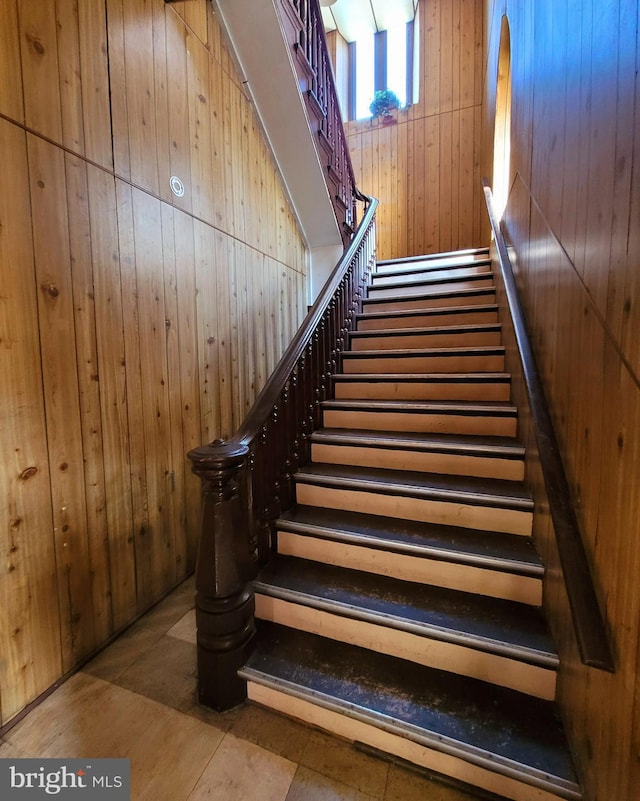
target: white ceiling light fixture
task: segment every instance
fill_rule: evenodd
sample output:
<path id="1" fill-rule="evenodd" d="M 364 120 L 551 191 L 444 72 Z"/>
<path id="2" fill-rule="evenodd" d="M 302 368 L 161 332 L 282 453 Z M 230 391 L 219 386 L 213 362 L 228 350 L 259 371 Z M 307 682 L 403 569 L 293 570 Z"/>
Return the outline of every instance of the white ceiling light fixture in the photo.
<path id="1" fill-rule="evenodd" d="M 333 5 L 338 1 L 336 0 L 320 0 L 320 5 L 323 7 L 329 7 Z"/>

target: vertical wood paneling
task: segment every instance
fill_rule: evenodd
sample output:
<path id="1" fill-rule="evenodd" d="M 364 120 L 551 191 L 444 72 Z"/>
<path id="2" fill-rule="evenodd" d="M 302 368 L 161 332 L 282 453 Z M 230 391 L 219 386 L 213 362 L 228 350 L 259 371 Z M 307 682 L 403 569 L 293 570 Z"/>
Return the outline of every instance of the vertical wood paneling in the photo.
<path id="1" fill-rule="evenodd" d="M 0 441 L 3 456 L 0 462 L 0 551 L 3 557 L 0 573 L 0 634 L 3 656 L 0 660 L 0 711 L 3 722 L 18 713 L 27 701 L 46 689 L 61 674 L 60 639 L 60 621 L 57 601 L 56 574 L 42 373 L 39 350 L 39 332 L 31 223 L 26 138 L 23 131 L 0 119 L 0 149 L 4 156 L 4 166 L 0 178 L 0 262 L 2 266 L 2 292 L 0 296 L 0 367 L 2 378 L 0 413 Z"/>
<path id="2" fill-rule="evenodd" d="M 220 366 L 220 341 L 223 335 L 219 330 L 220 324 L 224 319 L 225 294 L 218 295 L 219 278 L 218 273 L 226 270 L 226 260 L 219 259 L 216 249 L 215 232 L 209 226 L 196 222 L 194 228 L 194 242 L 195 252 L 198 332 L 198 341 L 200 345 L 199 361 L 202 404 L 201 411 L 201 432 L 203 440 L 209 442 L 216 438 L 221 428 L 220 409 L 220 384 L 222 377 Z M 207 310 L 217 307 L 218 314 L 208 314 Z M 221 298 L 216 305 L 216 297 Z"/>
<path id="3" fill-rule="evenodd" d="M 28 127 L 57 142 L 62 140 L 62 120 L 56 28 L 56 8 L 53 2 L 34 4 L 28 0 L 18 0 L 20 42 L 25 108 L 25 121 Z"/>
<path id="4" fill-rule="evenodd" d="M 117 175 L 126 180 L 131 180 L 131 158 L 128 133 L 129 121 L 126 87 L 127 79 L 125 64 L 124 0 L 106 0 L 106 7 L 108 26 L 109 78 L 111 86 L 119 87 L 120 91 L 111 93 L 110 99 L 111 107 L 111 126 L 113 142 L 113 153 L 114 169 Z"/>
<path id="5" fill-rule="evenodd" d="M 17 0 L 0 0 L 0 112 L 15 120 L 24 121 L 24 102 L 22 90 L 22 83 L 20 49 L 20 35 L 18 23 L 18 17 Z"/>
<path id="6" fill-rule="evenodd" d="M 61 613 L 63 666 L 68 669 L 91 650 L 94 640 L 92 603 L 85 590 L 84 571 L 90 562 L 87 534 L 87 520 L 84 481 L 83 450 L 75 332 L 74 298 L 71 275 L 68 208 L 66 190 L 64 152 L 30 134 L 28 142 L 36 280 L 38 295 L 38 314 L 43 334 L 40 339 L 47 424 L 47 441 L 51 478 L 53 526 L 58 577 L 58 601 Z"/>
<path id="7" fill-rule="evenodd" d="M 184 522 L 185 541 L 182 547 L 185 553 L 183 571 L 188 573 L 194 569 L 200 512 L 200 482 L 188 468 L 183 454 L 202 443 L 200 424 L 201 417 L 200 388 L 198 369 L 198 344 L 196 292 L 196 277 L 194 247 L 194 223 L 192 217 L 181 212 L 174 211 L 172 223 L 175 246 L 175 287 L 165 279 L 165 293 L 175 293 L 175 306 L 170 353 L 174 361 L 169 363 L 169 375 L 172 382 L 171 392 L 174 399 L 171 409 L 171 426 L 172 436 L 176 436 L 175 428 L 182 427 L 182 450 L 175 450 L 172 457 L 174 472 L 183 474 L 184 498 L 180 515 Z M 219 320 L 219 311 L 226 296 L 223 292 L 217 295 L 216 316 Z M 223 347 L 219 341 L 219 352 Z M 177 358 L 177 372 L 174 365 Z"/>
<path id="8" fill-rule="evenodd" d="M 84 130 L 82 101 L 80 55 L 78 11 L 78 6 L 76 0 L 56 0 L 55 8 L 57 31 L 57 44 L 59 64 L 59 78 L 63 144 L 76 153 L 84 153 Z M 55 71 L 51 77 L 55 79 Z"/>
<path id="9" fill-rule="evenodd" d="M 559 699 L 588 801 L 633 801 L 637 795 L 640 693 L 638 674 L 640 654 L 640 515 L 638 492 L 640 481 L 640 372 L 636 359 L 639 326 L 640 284 L 637 279 L 640 248 L 637 112 L 640 105 L 637 71 L 640 55 L 637 3 L 621 0 L 609 3 L 526 3 L 506 2 L 512 40 L 512 173 L 515 178 L 506 213 L 506 227 L 516 258 L 518 283 L 550 405 L 598 595 L 610 630 L 617 671 L 613 675 L 590 669 L 580 663 L 550 522 L 543 514 L 536 525 L 537 542 L 547 564 L 545 603 L 561 658 Z M 535 459 L 535 445 L 524 427 L 530 442 L 529 470 L 540 510 L 546 505 Z M 500 36 L 500 13 L 489 14 L 490 38 Z M 490 96 L 495 66 L 489 58 L 486 77 Z M 515 401 L 521 393 L 517 379 L 514 383 Z"/>
<path id="10" fill-rule="evenodd" d="M 88 159 L 108 169 L 113 169 L 113 158 L 111 128 L 108 68 L 108 56 L 106 7 L 104 3 L 97 3 L 93 0 L 79 0 L 78 5 L 80 64 L 82 80 L 81 85 L 85 150 L 85 154 Z"/>
<path id="11" fill-rule="evenodd" d="M 110 564 L 110 585 L 114 631 L 120 630 L 136 614 L 136 603 L 134 533 L 130 459 L 123 304 L 121 270 L 126 271 L 132 264 L 121 263 L 118 233 L 116 183 L 111 175 L 90 166 L 87 171 L 91 240 L 91 258 L 95 307 L 95 320 L 105 482 L 106 510 Z"/>
<path id="12" fill-rule="evenodd" d="M 176 583 L 175 543 L 170 521 L 171 475 L 171 444 L 166 345 L 166 319 L 164 297 L 161 203 L 138 190 L 133 190 L 133 235 L 135 243 L 136 283 L 135 314 L 137 318 L 140 361 L 141 410 L 144 440 L 145 494 L 144 499 L 148 526 L 140 540 L 144 540 L 144 553 L 149 555 L 149 564 L 143 566 L 142 561 L 138 573 L 138 587 L 145 587 L 140 594 L 140 601 L 147 606 L 166 587 Z"/>
<path id="13" fill-rule="evenodd" d="M 209 104 L 210 83 L 209 78 L 209 56 L 207 50 L 195 37 L 191 37 L 187 65 L 188 87 L 188 100 L 189 104 L 188 115 L 191 140 L 191 169 L 190 180 L 194 215 L 212 223 L 214 219 L 214 207 L 212 195 L 215 187 L 211 186 L 212 166 L 211 124 L 212 120 Z"/>
<path id="14" fill-rule="evenodd" d="M 92 607 L 94 639 L 99 642 L 107 640 L 113 631 L 111 596 L 111 578 L 107 521 L 103 437 L 100 402 L 100 376 L 96 337 L 96 316 L 91 247 L 91 230 L 86 162 L 68 155 L 65 160 L 69 215 L 70 254 L 73 291 L 77 367 L 86 505 L 86 530 L 92 578 Z"/>
<path id="15" fill-rule="evenodd" d="M 347 134 L 358 187 L 381 200 L 377 218 L 378 254 L 380 258 L 391 258 L 487 244 L 487 234 L 478 164 L 482 131 L 480 121 L 483 100 L 481 74 L 484 50 L 482 0 L 420 0 L 420 60 L 421 68 L 418 104 L 398 113 L 398 125 L 389 130 L 372 121 L 352 122 L 347 125 Z"/>
<path id="16" fill-rule="evenodd" d="M 153 32 L 150 5 L 156 0 L 127 0 L 123 5 L 124 54 L 125 87 L 127 111 L 126 133 L 129 145 L 131 180 L 136 185 L 149 190 L 157 195 L 159 191 L 158 170 L 158 133 L 156 121 Z"/>
<path id="17" fill-rule="evenodd" d="M 35 4 L 19 0 L 0 0 L 0 114 L 0 149 L 3 159 L 0 201 L 0 366 L 2 378 L 0 492 L 0 726 L 158 599 L 194 568 L 200 508 L 200 484 L 188 468 L 184 453 L 204 441 L 232 435 L 302 319 L 306 292 L 306 248 L 259 123 L 241 85 L 214 12 L 206 0 L 167 5 L 161 0 L 48 0 Z M 169 192 L 170 175 L 182 178 L 186 194 L 180 199 Z"/>
<path id="18" fill-rule="evenodd" d="M 172 196 L 171 201 L 178 207 L 188 212 L 192 212 L 192 187 L 191 183 L 189 102 L 190 98 L 187 66 L 191 34 L 175 14 L 167 15 L 165 32 L 167 64 L 171 64 L 172 70 L 167 89 L 167 119 L 169 143 L 170 175 L 179 177 L 183 181 L 185 192 L 183 197 Z"/>

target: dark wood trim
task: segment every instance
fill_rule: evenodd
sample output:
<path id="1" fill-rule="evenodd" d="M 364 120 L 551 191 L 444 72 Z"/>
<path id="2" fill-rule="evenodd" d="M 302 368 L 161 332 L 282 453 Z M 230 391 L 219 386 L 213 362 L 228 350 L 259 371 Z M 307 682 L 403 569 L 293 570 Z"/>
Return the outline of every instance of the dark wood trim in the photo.
<path id="1" fill-rule="evenodd" d="M 576 515 L 571 500 L 569 487 L 544 390 L 527 330 L 524 313 L 520 302 L 514 274 L 501 227 L 494 210 L 491 189 L 487 181 L 483 180 L 484 193 L 511 315 L 530 406 L 543 475 L 577 642 L 582 662 L 592 667 L 615 673 L 615 666 L 604 618 L 599 606 L 589 565 Z"/>

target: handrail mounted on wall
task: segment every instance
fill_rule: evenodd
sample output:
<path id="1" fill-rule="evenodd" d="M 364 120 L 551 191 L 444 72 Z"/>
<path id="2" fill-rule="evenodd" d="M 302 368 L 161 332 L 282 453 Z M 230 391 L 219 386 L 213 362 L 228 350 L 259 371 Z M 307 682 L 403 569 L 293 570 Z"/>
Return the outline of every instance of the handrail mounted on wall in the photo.
<path id="1" fill-rule="evenodd" d="M 494 209 L 491 189 L 487 181 L 483 180 L 484 194 L 511 316 L 535 431 L 541 466 L 578 647 L 582 662 L 586 665 L 611 672 L 616 671 L 603 617 L 595 593 L 594 584 L 577 519 L 572 502 L 568 483 L 539 372 L 527 330 L 511 262 L 502 230 Z"/>

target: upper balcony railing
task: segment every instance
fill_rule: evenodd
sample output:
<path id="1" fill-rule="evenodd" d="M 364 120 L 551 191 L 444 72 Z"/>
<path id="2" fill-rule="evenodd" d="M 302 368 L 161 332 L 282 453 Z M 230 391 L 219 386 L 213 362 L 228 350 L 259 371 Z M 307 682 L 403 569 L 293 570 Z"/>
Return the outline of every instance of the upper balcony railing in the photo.
<path id="1" fill-rule="evenodd" d="M 316 145 L 321 162 L 326 169 L 326 180 L 333 207 L 346 245 L 356 226 L 356 200 L 363 200 L 357 189 L 338 100 L 330 57 L 328 52 L 318 0 L 278 0 L 282 11 L 281 17 L 285 33 L 293 51 L 293 59 L 301 89 L 306 98 L 311 128 L 316 135 Z"/>

